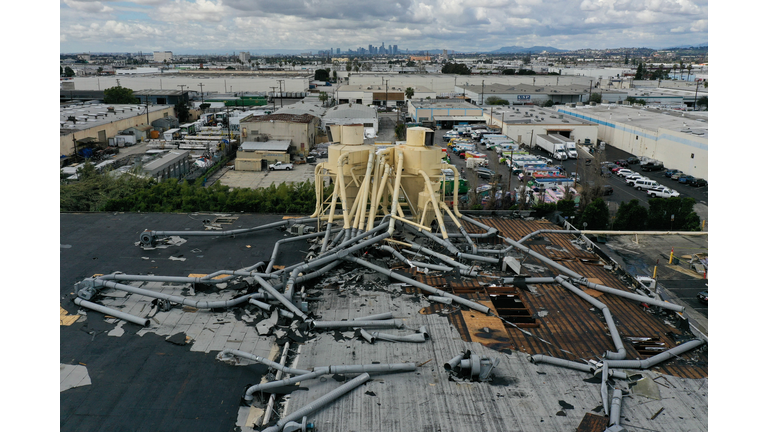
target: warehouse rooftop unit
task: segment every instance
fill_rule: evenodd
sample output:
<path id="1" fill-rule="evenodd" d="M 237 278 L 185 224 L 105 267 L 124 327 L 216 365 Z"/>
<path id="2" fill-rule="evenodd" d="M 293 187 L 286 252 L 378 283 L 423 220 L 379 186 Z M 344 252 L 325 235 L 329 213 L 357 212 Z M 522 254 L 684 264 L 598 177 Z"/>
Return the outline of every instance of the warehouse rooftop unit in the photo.
<path id="1" fill-rule="evenodd" d="M 594 106 L 578 106 L 574 108 L 565 108 L 570 112 L 592 118 L 599 118 L 599 122 L 621 123 L 645 129 L 657 131 L 663 129 L 683 132 L 704 138 L 708 138 L 708 113 L 696 111 L 692 112 L 651 108 L 647 108 L 610 104 L 602 104 Z"/>
<path id="2" fill-rule="evenodd" d="M 398 273 L 492 308 L 491 315 L 431 301 L 414 286 L 398 283 L 348 263 L 303 286 L 311 313 L 330 322 L 389 312 L 411 332 L 424 326 L 430 337 L 425 343 L 367 342 L 353 331 L 310 331 L 279 325 L 268 334 L 259 334 L 270 318 L 254 306 L 210 310 L 159 302 L 109 289 L 98 300 L 107 306 L 151 320 L 145 328 L 90 311 L 82 318 L 73 302 L 73 284 L 93 275 L 113 273 L 200 276 L 222 270 L 243 268 L 268 259 L 275 242 L 289 237 L 277 228 L 237 236 L 172 237 L 168 243 L 149 250 L 134 246 L 143 229 L 199 230 L 253 227 L 281 220 L 280 215 L 128 214 L 60 214 L 61 271 L 60 275 L 62 388 L 60 399 L 60 431 L 108 429 L 149 430 L 180 429 L 191 431 L 260 430 L 268 391 L 250 405 L 240 403 L 245 388 L 264 379 L 268 367 L 244 359 L 225 361 L 216 354 L 232 348 L 277 361 L 284 343 L 292 344 L 287 365 L 300 369 L 339 364 L 416 363 L 417 371 L 376 375 L 368 382 L 308 416 L 319 430 L 391 431 L 605 431 L 608 420 L 602 413 L 600 376 L 530 361 L 529 355 L 539 353 L 586 364 L 612 348 L 602 314 L 557 284 L 502 283 L 500 277 L 516 274 L 483 264 L 478 278 L 408 266 L 373 248 L 362 257 L 369 262 L 379 262 Z M 708 363 L 706 345 L 612 384 L 626 391 L 620 421 L 629 430 L 708 430 Z M 673 347 L 695 337 L 676 318 L 627 299 L 587 289 L 583 290 L 608 305 L 627 348 L 627 359 L 648 359 L 654 347 Z M 543 233 L 524 242 L 528 248 L 598 283 L 633 292 L 614 268 L 578 236 L 568 233 Z M 302 380 L 299 387 L 281 388 L 280 418 L 353 378 L 335 375 Z M 442 364 L 467 351 L 497 361 L 489 382 L 473 381 L 447 373 Z M 233 291 L 193 284 L 140 282 L 142 288 L 195 299 L 230 298 Z M 499 230 L 500 236 L 517 240 L 535 231 L 560 229 L 549 222 L 496 217 L 481 221 Z M 517 256 L 518 274 L 537 277 L 558 276 L 559 270 L 531 255 Z M 302 261 L 308 248 L 305 242 L 290 242 L 274 263 L 279 267 Z M 235 297 L 246 289 L 242 283 L 235 290 Z M 651 339 L 653 344 L 635 343 Z"/>

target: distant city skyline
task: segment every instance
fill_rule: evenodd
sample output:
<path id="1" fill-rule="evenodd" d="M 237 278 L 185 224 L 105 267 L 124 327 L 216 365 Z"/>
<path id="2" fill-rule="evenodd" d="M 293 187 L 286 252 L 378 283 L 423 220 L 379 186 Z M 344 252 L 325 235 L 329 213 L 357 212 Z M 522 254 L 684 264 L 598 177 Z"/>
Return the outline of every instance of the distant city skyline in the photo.
<path id="1" fill-rule="evenodd" d="M 296 53 L 341 48 L 342 55 L 350 49 L 398 45 L 400 52 L 446 49 L 458 52 L 488 52 L 507 46 L 550 46 L 565 50 L 591 49 L 648 48 L 659 49 L 708 43 L 708 0 L 423 0 L 397 0 L 389 2 L 326 0 L 308 3 L 303 0 L 260 1 L 236 0 L 61 0 L 60 5 L 60 53 L 166 51 L 183 54 L 225 53 L 235 51 Z"/>

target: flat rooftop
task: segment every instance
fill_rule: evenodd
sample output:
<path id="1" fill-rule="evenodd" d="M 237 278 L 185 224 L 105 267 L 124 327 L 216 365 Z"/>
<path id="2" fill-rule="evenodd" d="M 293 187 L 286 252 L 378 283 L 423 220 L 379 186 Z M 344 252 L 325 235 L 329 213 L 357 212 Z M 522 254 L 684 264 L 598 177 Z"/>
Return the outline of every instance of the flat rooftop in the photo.
<path id="1" fill-rule="evenodd" d="M 417 101 L 412 99 L 409 103 L 416 108 L 455 109 L 471 109 L 480 110 L 481 108 L 464 100 L 458 99 L 451 99 L 447 100 L 443 99 L 434 99 Z"/>
<path id="2" fill-rule="evenodd" d="M 61 134 L 67 134 L 81 130 L 83 130 L 146 114 L 146 106 L 138 104 L 109 104 L 99 103 L 93 104 L 88 103 L 84 104 L 62 104 L 60 107 L 60 130 Z M 152 112 L 163 110 L 170 110 L 170 115 L 173 114 L 173 105 L 149 105 L 149 111 Z M 74 124 L 69 118 L 74 117 L 76 121 Z M 110 112 L 108 107 L 113 107 L 114 111 Z"/>
<path id="3" fill-rule="evenodd" d="M 497 106 L 487 107 L 485 112 L 489 114 L 492 109 L 494 119 L 503 120 L 505 124 L 531 124 L 554 125 L 593 125 L 594 123 L 565 114 L 559 113 L 555 110 L 550 108 L 545 108 L 529 105 L 531 106 L 514 106 L 510 107 L 504 106 Z"/>
<path id="4" fill-rule="evenodd" d="M 274 379 L 265 366 L 246 360 L 225 363 L 215 356 L 225 348 L 237 349 L 277 361 L 284 343 L 290 342 L 289 364 L 300 369 L 339 364 L 417 363 L 416 372 L 371 375 L 372 380 L 308 416 L 321 430 L 387 431 L 572 431 L 591 423 L 600 432 L 608 425 L 602 411 L 599 376 L 549 365 L 530 363 L 529 355 L 539 353 L 579 362 L 591 361 L 613 347 L 601 314 L 557 284 L 501 284 L 499 277 L 513 275 L 490 265 L 480 265 L 480 278 L 410 267 L 373 248 L 362 258 L 443 290 L 490 307 L 497 317 L 431 301 L 419 289 L 347 263 L 300 287 L 307 295 L 310 313 L 323 321 L 344 320 L 388 311 L 406 327 L 384 333 L 411 333 L 425 325 L 430 339 L 424 343 L 365 342 L 352 331 L 314 331 L 282 325 L 263 335 L 257 328 L 269 318 L 253 305 L 223 309 L 206 309 L 171 304 L 170 308 L 138 295 L 105 289 L 97 302 L 150 320 L 150 326 L 142 328 L 89 310 L 84 316 L 72 302 L 73 284 L 95 274 L 122 273 L 176 276 L 203 275 L 224 269 L 238 269 L 269 261 L 274 243 L 289 236 L 283 230 L 271 229 L 236 236 L 174 237 L 164 246 L 146 250 L 135 245 L 142 230 L 227 230 L 258 226 L 281 220 L 279 215 L 221 214 L 60 214 L 60 277 L 62 389 L 60 395 L 60 431 L 102 430 L 258 430 L 268 394 L 259 395 L 251 407 L 240 403 L 245 386 Z M 632 387 L 620 379 L 614 384 L 627 390 L 620 417 L 628 429 L 708 431 L 708 359 L 706 345 L 642 372 L 643 386 Z M 694 337 L 689 330 L 678 328 L 671 316 L 648 310 L 637 302 L 586 289 L 610 309 L 628 352 L 627 359 L 647 358 L 652 354 L 630 341 L 632 337 L 651 337 L 667 349 Z M 545 233 L 526 241 L 524 245 L 595 282 L 628 291 L 633 290 L 607 262 L 571 233 Z M 278 392 L 291 394 L 277 400 L 278 419 L 338 387 L 346 378 L 336 375 L 312 379 Z M 228 299 L 250 291 L 244 282 L 230 287 L 150 282 L 130 284 L 173 295 L 199 299 Z M 476 382 L 450 376 L 443 368 L 445 361 L 466 351 L 499 360 L 490 382 Z M 496 217 L 478 219 L 500 231 L 500 236 L 515 239 L 541 229 L 559 229 L 550 222 Z M 303 261 L 309 246 L 304 242 L 287 242 L 277 257 L 276 268 Z M 521 252 L 521 273 L 537 277 L 557 276 L 558 270 Z M 486 247 L 501 247 L 501 238 L 491 239 Z M 411 235 L 397 235 L 398 241 L 410 241 Z M 469 232 L 478 231 L 473 225 L 464 225 Z"/>
<path id="5" fill-rule="evenodd" d="M 409 87 L 413 88 L 415 92 L 420 93 L 426 92 L 427 93 L 434 92 L 433 90 L 427 87 L 418 85 L 394 85 L 388 86 L 385 84 L 369 84 L 357 85 L 351 84 L 353 85 L 343 85 L 339 86 L 338 91 L 341 92 L 360 91 L 367 92 L 404 92 Z"/>
<path id="6" fill-rule="evenodd" d="M 688 133 L 701 138 L 708 138 L 708 113 L 704 111 L 686 111 L 662 109 L 649 107 L 645 108 L 611 104 L 603 104 L 595 106 L 584 105 L 573 108 L 567 107 L 557 109 L 598 119 L 602 121 L 625 124 L 654 131 L 665 129 Z"/>

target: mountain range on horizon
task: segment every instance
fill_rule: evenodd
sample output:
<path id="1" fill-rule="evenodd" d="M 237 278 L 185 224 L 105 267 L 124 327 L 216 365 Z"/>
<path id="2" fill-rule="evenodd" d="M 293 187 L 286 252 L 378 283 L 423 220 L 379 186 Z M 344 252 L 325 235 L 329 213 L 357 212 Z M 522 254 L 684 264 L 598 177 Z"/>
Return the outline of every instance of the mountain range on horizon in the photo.
<path id="1" fill-rule="evenodd" d="M 204 49 L 185 52 L 180 52 L 176 55 L 225 55 L 233 51 L 235 55 L 241 51 L 247 51 L 254 55 L 274 55 L 281 54 L 292 55 L 310 52 L 316 52 L 319 50 L 301 49 L 261 49 L 249 50 L 245 49 L 231 50 Z M 540 54 L 545 51 L 548 53 L 560 53 L 573 51 L 577 50 L 569 50 L 561 49 L 549 46 L 534 46 L 530 47 L 514 46 L 506 46 L 490 51 L 470 51 L 446 50 L 455 54 L 521 54 L 525 53 L 536 54 Z M 708 48 L 708 42 L 694 45 L 688 44 L 662 48 L 655 48 L 641 47 L 647 49 L 662 50 L 692 48 Z M 409 49 L 410 53 L 423 52 L 430 54 L 441 54 L 444 49 Z M 89 52 L 94 55 L 113 54 L 125 54 L 125 52 Z M 622 47 L 626 49 L 640 49 L 640 47 Z M 65 55 L 70 55 L 79 54 L 83 52 L 61 54 Z M 152 50 L 147 50 L 147 54 L 152 53 Z M 345 52 L 339 55 L 347 55 Z"/>

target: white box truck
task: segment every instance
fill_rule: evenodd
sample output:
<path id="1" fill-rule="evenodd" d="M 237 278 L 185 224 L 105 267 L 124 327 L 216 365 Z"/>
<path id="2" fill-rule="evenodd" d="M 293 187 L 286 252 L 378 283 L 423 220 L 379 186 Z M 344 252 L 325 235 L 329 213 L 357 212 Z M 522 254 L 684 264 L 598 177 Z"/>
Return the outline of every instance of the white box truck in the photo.
<path id="1" fill-rule="evenodd" d="M 577 159 L 578 155 L 575 141 L 571 138 L 569 138 L 559 134 L 552 134 L 552 136 L 562 141 L 565 145 L 566 152 L 569 158 L 573 159 Z"/>
<path id="2" fill-rule="evenodd" d="M 568 157 L 565 148 L 565 144 L 560 140 L 550 135 L 542 134 L 536 134 L 536 146 L 539 147 L 547 152 L 554 158 L 560 160 L 566 160 Z"/>

